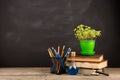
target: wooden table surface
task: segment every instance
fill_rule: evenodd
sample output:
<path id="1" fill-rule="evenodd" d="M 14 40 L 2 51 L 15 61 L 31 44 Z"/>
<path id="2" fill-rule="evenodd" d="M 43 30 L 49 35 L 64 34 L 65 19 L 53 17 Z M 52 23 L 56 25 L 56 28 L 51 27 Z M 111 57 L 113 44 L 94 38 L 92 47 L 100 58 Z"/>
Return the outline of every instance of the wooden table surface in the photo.
<path id="1" fill-rule="evenodd" d="M 20 68 L 16 67 L 18 68 L 0 68 L 0 80 L 120 80 L 120 68 L 105 68 L 105 72 L 109 73 L 109 76 L 100 75 L 98 76 L 84 76 L 80 74 L 76 75 L 71 75 L 73 76 L 66 74 L 59 75 L 53 74 L 51 74 L 50 71 L 49 67 L 24 67 Z"/>

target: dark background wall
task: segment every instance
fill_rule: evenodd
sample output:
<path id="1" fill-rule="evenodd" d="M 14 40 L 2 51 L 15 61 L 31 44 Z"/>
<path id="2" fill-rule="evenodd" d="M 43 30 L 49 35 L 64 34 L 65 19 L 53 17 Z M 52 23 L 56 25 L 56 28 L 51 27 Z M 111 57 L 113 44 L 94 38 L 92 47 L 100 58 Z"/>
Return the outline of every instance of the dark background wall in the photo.
<path id="1" fill-rule="evenodd" d="M 115 0 L 0 0 L 0 66 L 3 67 L 11 67 L 42 66 L 49 66 L 50 59 L 47 50 L 50 47 L 54 46 L 56 48 L 59 44 L 61 47 L 66 44 L 66 47 L 71 47 L 73 51 L 74 50 L 79 54 L 80 51 L 79 46 L 79 41 L 76 40 L 73 34 L 73 29 L 79 24 L 84 24 L 89 25 L 94 27 L 91 27 L 102 31 L 102 36 L 98 38 L 97 37 L 96 47 L 95 49 L 96 53 L 104 54 L 105 58 L 108 59 L 109 68 L 110 67 L 120 67 L 120 55 L 119 50 L 120 50 L 119 35 L 118 36 L 119 31 L 118 27 L 120 26 L 119 21 L 119 15 L 118 11 L 119 11 L 118 5 L 119 5 L 117 1 Z"/>

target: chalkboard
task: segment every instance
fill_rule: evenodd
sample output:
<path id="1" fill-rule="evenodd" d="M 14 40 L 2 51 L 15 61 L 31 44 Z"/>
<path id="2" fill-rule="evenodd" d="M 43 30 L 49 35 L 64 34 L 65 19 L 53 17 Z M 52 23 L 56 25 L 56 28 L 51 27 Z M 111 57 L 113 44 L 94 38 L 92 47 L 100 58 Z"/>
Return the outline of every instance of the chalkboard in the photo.
<path id="1" fill-rule="evenodd" d="M 79 45 L 79 41 L 75 39 L 74 35 L 73 30 L 77 25 L 82 23 L 88 25 L 93 26 L 93 28 L 100 30 L 102 30 L 102 35 L 98 40 L 97 38 L 96 47 L 96 53 L 104 53 L 106 59 L 109 59 L 109 66 L 117 67 L 119 66 L 120 68 L 120 64 L 114 62 L 117 62 L 119 58 L 119 54 L 115 51 L 119 50 L 118 42 L 118 27 L 114 27 L 119 25 L 118 22 L 118 15 L 117 13 L 118 9 L 116 6 L 117 2 L 113 0 L 109 1 L 110 0 L 102 0 L 98 1 L 92 0 L 43 0 L 1 0 L 0 3 L 0 66 L 3 67 L 21 67 L 32 66 L 49 66 L 50 60 L 50 58 L 47 51 L 48 48 L 53 46 L 56 47 L 59 45 L 61 46 L 66 45 L 66 48 L 70 47 L 75 51 L 78 53 L 80 52 Z"/>

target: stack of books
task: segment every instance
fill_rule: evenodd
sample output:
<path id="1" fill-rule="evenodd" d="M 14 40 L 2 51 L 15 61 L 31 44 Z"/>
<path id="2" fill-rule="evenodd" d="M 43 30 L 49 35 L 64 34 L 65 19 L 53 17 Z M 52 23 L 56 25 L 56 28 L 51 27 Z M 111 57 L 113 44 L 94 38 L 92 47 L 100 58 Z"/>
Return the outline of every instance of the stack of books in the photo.
<path id="1" fill-rule="evenodd" d="M 74 57 L 71 56 L 67 57 L 66 62 L 66 64 L 64 65 L 69 66 L 72 64 L 70 63 L 74 61 L 74 63 L 78 68 L 79 66 L 80 72 L 81 73 L 87 75 L 91 74 L 95 74 L 102 73 L 104 68 L 108 66 L 108 60 L 104 59 L 104 55 L 102 54 L 96 54 L 93 56 L 85 56 L 77 55 Z"/>

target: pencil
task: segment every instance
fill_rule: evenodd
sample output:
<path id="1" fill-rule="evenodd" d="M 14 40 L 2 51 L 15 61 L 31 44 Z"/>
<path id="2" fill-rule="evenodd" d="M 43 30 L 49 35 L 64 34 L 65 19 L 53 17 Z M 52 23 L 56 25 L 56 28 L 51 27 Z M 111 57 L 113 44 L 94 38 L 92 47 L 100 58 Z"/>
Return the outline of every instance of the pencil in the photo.
<path id="1" fill-rule="evenodd" d="M 48 50 L 50 57 L 55 57 L 51 49 L 49 47 Z"/>
<path id="2" fill-rule="evenodd" d="M 60 53 L 60 46 L 58 46 L 58 53 Z"/>
<path id="3" fill-rule="evenodd" d="M 52 57 L 50 50 L 48 49 L 49 56 Z"/>
<path id="4" fill-rule="evenodd" d="M 59 72 L 59 64 L 60 64 L 58 60 L 56 60 L 56 70 L 58 74 Z M 58 48 L 57 53 L 60 54 L 60 46 L 58 46 Z"/>
<path id="5" fill-rule="evenodd" d="M 56 58 L 56 72 L 59 73 L 59 62 Z"/>
<path id="6" fill-rule="evenodd" d="M 63 57 L 64 53 L 65 45 L 63 45 L 62 52 L 61 53 L 61 57 Z"/>
<path id="7" fill-rule="evenodd" d="M 48 47 L 48 51 L 50 58 L 51 56 L 51 60 L 53 64 L 53 66 L 51 68 L 51 72 L 55 72 L 56 70 L 55 69 L 56 65 L 56 61 L 55 63 L 54 58 L 55 57 L 51 49 L 49 48 Z"/>

